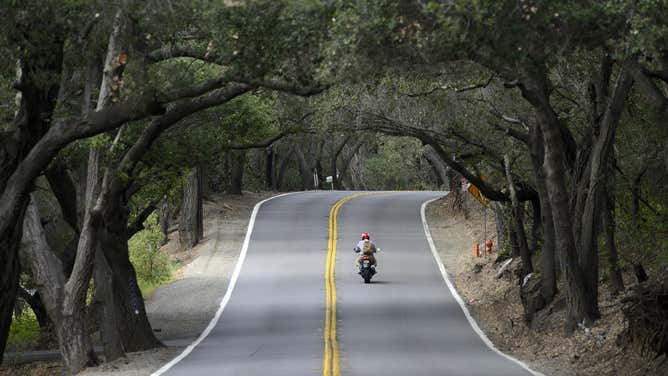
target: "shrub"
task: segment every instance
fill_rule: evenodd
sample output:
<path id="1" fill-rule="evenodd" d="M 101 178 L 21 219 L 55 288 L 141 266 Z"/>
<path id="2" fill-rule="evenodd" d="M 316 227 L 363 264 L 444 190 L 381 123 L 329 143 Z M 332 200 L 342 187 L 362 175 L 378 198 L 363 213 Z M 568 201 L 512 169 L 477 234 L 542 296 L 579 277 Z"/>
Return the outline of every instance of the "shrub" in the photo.
<path id="1" fill-rule="evenodd" d="M 157 216 L 154 214 L 149 217 L 145 223 L 145 230 L 139 232 L 132 237 L 129 242 L 129 249 L 130 259 L 135 268 L 139 285 L 158 285 L 171 279 L 172 269 L 171 262 L 166 254 L 160 252 L 160 243 L 163 237 L 157 222 Z"/>

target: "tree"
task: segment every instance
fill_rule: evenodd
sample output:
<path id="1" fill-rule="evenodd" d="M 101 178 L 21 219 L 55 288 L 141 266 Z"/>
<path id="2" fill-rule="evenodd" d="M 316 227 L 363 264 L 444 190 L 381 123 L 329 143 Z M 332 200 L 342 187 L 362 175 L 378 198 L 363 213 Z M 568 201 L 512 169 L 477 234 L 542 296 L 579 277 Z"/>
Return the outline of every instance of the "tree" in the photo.
<path id="1" fill-rule="evenodd" d="M 202 172 L 200 168 L 194 167 L 188 175 L 183 191 L 183 202 L 181 206 L 181 211 L 179 225 L 179 241 L 182 248 L 187 249 L 194 247 L 204 237 L 203 220 L 202 177 Z"/>

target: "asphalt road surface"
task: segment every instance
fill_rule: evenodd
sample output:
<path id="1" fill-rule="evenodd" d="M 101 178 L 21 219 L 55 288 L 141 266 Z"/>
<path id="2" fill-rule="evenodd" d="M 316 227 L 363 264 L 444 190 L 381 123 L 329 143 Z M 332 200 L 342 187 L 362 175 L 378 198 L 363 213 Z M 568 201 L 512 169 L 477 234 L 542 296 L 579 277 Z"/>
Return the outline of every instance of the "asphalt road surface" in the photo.
<path id="1" fill-rule="evenodd" d="M 283 196 L 264 203 L 258 213 L 246 256 L 236 286 L 220 319 L 208 336 L 187 356 L 167 370 L 166 375 L 196 376 L 201 375 L 325 375 L 390 375 L 405 376 L 466 375 L 475 376 L 496 375 L 521 376 L 531 374 L 514 362 L 492 351 L 473 330 L 460 307 L 446 286 L 427 242 L 420 217 L 420 207 L 423 202 L 443 195 L 437 192 L 384 193 L 356 196 L 343 203 L 338 201 L 354 194 L 350 192 L 309 192 Z M 368 232 L 381 251 L 378 255 L 379 273 L 366 285 L 354 270 L 355 255 L 352 250 L 362 232 Z"/>

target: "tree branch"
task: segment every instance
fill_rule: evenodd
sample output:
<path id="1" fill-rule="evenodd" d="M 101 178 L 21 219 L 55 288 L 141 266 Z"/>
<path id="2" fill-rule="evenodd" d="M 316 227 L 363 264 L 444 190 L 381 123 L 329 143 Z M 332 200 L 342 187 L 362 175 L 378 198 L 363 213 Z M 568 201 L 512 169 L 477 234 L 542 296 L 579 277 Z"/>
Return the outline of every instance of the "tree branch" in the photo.
<path id="1" fill-rule="evenodd" d="M 145 229 L 144 223 L 151 214 L 156 210 L 157 210 L 156 203 L 152 202 L 139 213 L 130 226 L 128 226 L 127 233 L 127 238 L 128 240 L 137 233 Z"/>
<path id="2" fill-rule="evenodd" d="M 431 145 L 445 164 L 462 175 L 473 184 L 480 189 L 483 195 L 493 201 L 510 201 L 508 193 L 496 189 L 482 179 L 476 174 L 468 170 L 464 165 L 453 158 L 441 146 L 448 143 L 447 137 L 432 130 L 423 129 L 407 125 L 380 115 L 366 112 L 364 113 L 374 117 L 377 121 L 374 124 L 371 119 L 367 123 L 372 124 L 365 128 L 357 128 L 357 130 L 368 129 L 391 135 L 410 136 L 417 138 L 425 145 Z M 519 201 L 533 200 L 537 198 L 537 192 L 527 184 L 523 182 L 516 184 L 522 188 L 517 192 Z"/>
<path id="3" fill-rule="evenodd" d="M 285 137 L 292 134 L 299 133 L 295 130 L 288 130 L 283 132 L 282 132 L 258 142 L 245 143 L 237 144 L 231 144 L 223 146 L 224 149 L 231 150 L 240 150 L 261 148 L 265 148 Z"/>
<path id="4" fill-rule="evenodd" d="M 452 90 L 456 93 L 460 93 L 477 89 L 484 88 L 490 85 L 494 77 L 494 73 L 484 82 L 474 84 L 459 88 L 454 88 L 447 85 L 443 85 L 437 86 L 425 92 L 407 93 L 402 95 L 410 97 L 415 97 L 428 96 L 432 94 L 437 91 L 442 90 L 446 91 L 448 90 Z"/>
<path id="5" fill-rule="evenodd" d="M 267 89 L 305 97 L 313 96 L 321 93 L 331 87 L 331 84 L 327 84 L 320 86 L 315 86 L 307 87 L 285 82 L 272 80 L 249 80 L 240 78 L 236 78 L 231 81 L 248 84 L 256 88 L 263 88 Z"/>
<path id="6" fill-rule="evenodd" d="M 179 45 L 167 44 L 153 51 L 148 54 L 148 62 L 155 63 L 178 57 L 188 57 L 210 63 L 219 64 L 220 56 L 210 50 L 200 48 L 190 45 Z"/>
<path id="7" fill-rule="evenodd" d="M 228 86 L 211 92 L 206 95 L 191 99 L 182 101 L 178 103 L 167 111 L 164 115 L 152 121 L 150 125 L 143 131 L 140 137 L 124 156 L 120 164 L 122 171 L 130 176 L 136 165 L 150 148 L 153 143 L 160 135 L 165 130 L 187 116 L 201 110 L 225 103 L 234 98 L 251 90 L 250 85 L 240 84 L 229 84 Z"/>
<path id="8" fill-rule="evenodd" d="M 489 122 L 490 125 L 496 129 L 504 133 L 509 136 L 514 138 L 523 143 L 528 145 L 529 141 L 528 134 L 516 130 L 511 127 L 507 126 L 503 126 L 494 122 Z"/>
<path id="9" fill-rule="evenodd" d="M 643 68 L 643 73 L 647 75 L 647 76 L 655 79 L 659 79 L 667 83 L 668 83 L 668 70 L 660 70 L 662 71 L 656 70 L 652 70 L 645 68 Z"/>

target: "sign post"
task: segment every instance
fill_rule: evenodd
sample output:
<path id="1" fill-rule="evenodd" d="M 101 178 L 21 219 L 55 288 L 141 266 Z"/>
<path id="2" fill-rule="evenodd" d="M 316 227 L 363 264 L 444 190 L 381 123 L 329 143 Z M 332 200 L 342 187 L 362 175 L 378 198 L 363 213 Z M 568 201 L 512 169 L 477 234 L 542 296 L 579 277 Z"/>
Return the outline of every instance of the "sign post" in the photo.
<path id="1" fill-rule="evenodd" d="M 485 242 L 486 249 L 485 250 L 485 254 L 490 254 L 491 252 L 492 244 L 491 240 L 487 239 L 487 207 L 490 202 L 490 200 L 483 195 L 480 191 L 478 187 L 468 182 L 465 178 L 461 178 L 462 187 L 462 191 L 468 191 L 483 207 L 483 238 Z M 476 256 L 479 253 L 476 248 Z M 482 180 L 485 180 L 484 176 Z"/>

